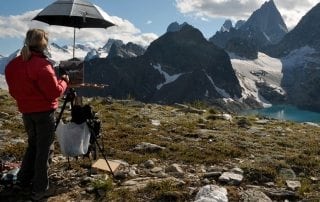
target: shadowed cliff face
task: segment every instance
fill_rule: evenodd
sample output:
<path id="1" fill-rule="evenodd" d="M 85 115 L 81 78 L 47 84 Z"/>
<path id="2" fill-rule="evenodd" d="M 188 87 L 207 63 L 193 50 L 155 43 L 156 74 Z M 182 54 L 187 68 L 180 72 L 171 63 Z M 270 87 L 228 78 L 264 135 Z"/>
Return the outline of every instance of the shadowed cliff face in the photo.
<path id="1" fill-rule="evenodd" d="M 314 111 L 320 111 L 320 93 L 319 95 L 320 88 L 320 58 L 320 52 L 316 50 L 309 47 L 305 47 L 296 50 L 292 52 L 287 56 L 282 58 L 283 68 L 283 79 L 281 84 L 286 91 L 288 96 L 288 101 L 289 103 L 300 107 L 306 109 Z"/>
<path id="2" fill-rule="evenodd" d="M 155 64 L 157 63 L 161 64 L 163 70 L 171 74 L 177 74 L 181 73 L 184 74 L 183 78 L 179 79 L 174 83 L 181 85 L 189 85 L 196 81 L 191 77 L 197 77 L 201 75 L 204 77 L 202 87 L 202 91 L 195 90 L 194 92 L 198 94 L 197 96 L 205 96 L 206 91 L 213 91 L 211 97 L 222 97 L 217 94 L 212 84 L 212 80 L 215 86 L 226 91 L 232 97 L 240 97 L 241 93 L 240 87 L 230 62 L 230 59 L 226 52 L 207 41 L 203 36 L 200 31 L 186 24 L 181 30 L 182 31 L 168 33 L 161 37 L 150 45 L 145 55 L 147 58 Z M 208 85 L 203 84 L 208 82 Z M 190 86 L 185 89 L 190 89 Z"/>
<path id="3" fill-rule="evenodd" d="M 266 48 L 265 52 L 274 57 L 282 57 L 288 55 L 291 51 L 307 46 L 320 50 L 320 3 L 314 7 L 303 17 L 295 28 L 291 31 L 277 44 Z"/>
<path id="4" fill-rule="evenodd" d="M 319 81 L 320 83 L 320 51 L 320 4 L 318 4 L 308 12 L 291 32 L 286 35 L 280 43 L 269 48 L 266 52 L 274 57 L 281 57 L 283 65 L 283 76 L 282 85 L 287 92 L 288 96 L 288 100 L 290 103 L 303 108 L 315 111 L 320 111 L 320 96 L 319 92 L 320 88 Z"/>
<path id="5" fill-rule="evenodd" d="M 84 90 L 85 95 L 95 95 L 106 96 L 110 95 L 117 98 L 123 98 L 131 96 L 139 100 L 156 102 L 169 103 L 209 99 L 220 98 L 225 96 L 234 97 L 241 97 L 241 89 L 231 64 L 230 59 L 226 52 L 206 40 L 199 30 L 185 24 L 181 29 L 175 32 L 168 32 L 152 43 L 146 51 L 144 55 L 133 58 L 127 58 L 113 57 L 106 59 L 97 59 L 86 62 L 85 77 L 86 82 L 104 83 L 111 85 L 103 90 Z"/>

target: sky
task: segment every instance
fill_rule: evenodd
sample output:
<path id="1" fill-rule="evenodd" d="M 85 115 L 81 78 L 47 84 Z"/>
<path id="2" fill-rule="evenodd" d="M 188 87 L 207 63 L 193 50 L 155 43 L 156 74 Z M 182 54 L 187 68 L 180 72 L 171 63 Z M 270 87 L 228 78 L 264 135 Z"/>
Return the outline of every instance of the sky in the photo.
<path id="1" fill-rule="evenodd" d="M 76 36 L 76 43 L 85 44 L 97 48 L 102 47 L 110 38 L 123 40 L 126 43 L 130 41 L 144 46 L 148 45 L 154 40 L 165 33 L 169 24 L 176 21 L 181 24 L 185 21 L 201 31 L 206 38 L 213 36 L 220 28 L 226 19 L 231 19 L 234 23 L 238 20 L 247 20 L 249 16 L 263 4 L 266 0 L 91 0 L 91 2 L 99 6 L 109 15 L 111 19 L 117 26 L 112 27 L 105 29 L 98 29 L 94 28 L 88 29 L 77 29 Z M 7 56 L 22 47 L 26 31 L 31 28 L 41 28 L 46 30 L 49 34 L 49 40 L 60 45 L 71 45 L 73 42 L 73 29 L 60 26 L 50 26 L 44 23 L 32 20 L 42 9 L 54 2 L 54 0 L 12 0 L 3 2 L 0 11 L 0 55 Z M 318 3 L 318 0 L 274 0 L 288 27 L 292 29 L 309 10 Z"/>

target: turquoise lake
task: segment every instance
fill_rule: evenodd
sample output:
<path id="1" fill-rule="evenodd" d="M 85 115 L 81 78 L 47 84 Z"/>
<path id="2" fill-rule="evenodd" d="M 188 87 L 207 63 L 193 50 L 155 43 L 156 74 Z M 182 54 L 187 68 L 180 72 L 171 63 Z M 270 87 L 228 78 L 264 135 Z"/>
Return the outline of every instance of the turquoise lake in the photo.
<path id="1" fill-rule="evenodd" d="M 271 107 L 262 109 L 252 110 L 245 111 L 244 114 L 248 115 L 251 114 L 264 116 L 281 120 L 288 120 L 298 122 L 307 122 L 320 123 L 320 113 L 309 111 L 299 109 L 293 106 L 287 105 L 276 105 Z"/>

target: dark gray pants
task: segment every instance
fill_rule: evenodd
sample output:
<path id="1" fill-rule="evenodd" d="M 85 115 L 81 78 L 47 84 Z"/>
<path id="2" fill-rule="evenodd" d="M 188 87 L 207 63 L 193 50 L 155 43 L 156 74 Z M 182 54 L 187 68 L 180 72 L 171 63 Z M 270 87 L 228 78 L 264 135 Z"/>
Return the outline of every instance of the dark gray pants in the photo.
<path id="1" fill-rule="evenodd" d="M 24 124 L 28 137 L 28 146 L 24 155 L 22 163 L 21 168 L 18 174 L 18 179 L 21 183 L 26 185 L 32 183 L 33 192 L 43 192 L 49 187 L 48 170 L 49 166 L 48 161 L 50 149 L 51 145 L 53 145 L 55 130 L 55 122 L 54 111 L 50 111 L 48 112 L 41 112 L 37 113 L 23 114 L 23 118 Z"/>

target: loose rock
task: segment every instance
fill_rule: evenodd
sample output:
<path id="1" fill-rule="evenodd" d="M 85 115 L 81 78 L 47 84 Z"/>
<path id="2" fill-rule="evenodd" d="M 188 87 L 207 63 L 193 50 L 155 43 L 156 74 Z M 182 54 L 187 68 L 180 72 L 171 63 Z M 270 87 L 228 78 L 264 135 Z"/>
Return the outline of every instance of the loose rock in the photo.
<path id="1" fill-rule="evenodd" d="M 195 202 L 228 202 L 227 191 L 227 189 L 223 187 L 220 187 L 216 185 L 207 185 L 203 187 L 202 187 L 197 194 L 195 200 Z"/>
<path id="2" fill-rule="evenodd" d="M 149 160 L 145 162 L 144 165 L 145 167 L 151 169 L 149 168 L 154 168 L 155 166 L 155 165 L 154 161 L 150 160 Z"/>
<path id="3" fill-rule="evenodd" d="M 177 164 L 172 164 L 164 170 L 167 172 L 183 172 L 182 168 Z"/>
<path id="4" fill-rule="evenodd" d="M 272 200 L 265 194 L 261 191 L 254 189 L 250 189 L 248 190 L 247 190 L 243 193 L 242 193 L 241 197 L 241 201 L 246 202 L 272 202 Z"/>
<path id="5" fill-rule="evenodd" d="M 290 190 L 295 191 L 299 188 L 301 187 L 301 185 L 300 181 L 295 181 L 287 180 L 286 183 L 287 186 Z"/>
<path id="6" fill-rule="evenodd" d="M 239 185 L 243 179 L 243 175 L 230 172 L 225 172 L 219 177 L 219 181 L 222 182 L 226 183 L 230 185 Z"/>
<path id="7" fill-rule="evenodd" d="M 155 144 L 144 142 L 143 142 L 139 144 L 132 150 L 137 151 L 152 152 L 159 152 L 165 149 L 165 147 L 162 147 Z"/>

